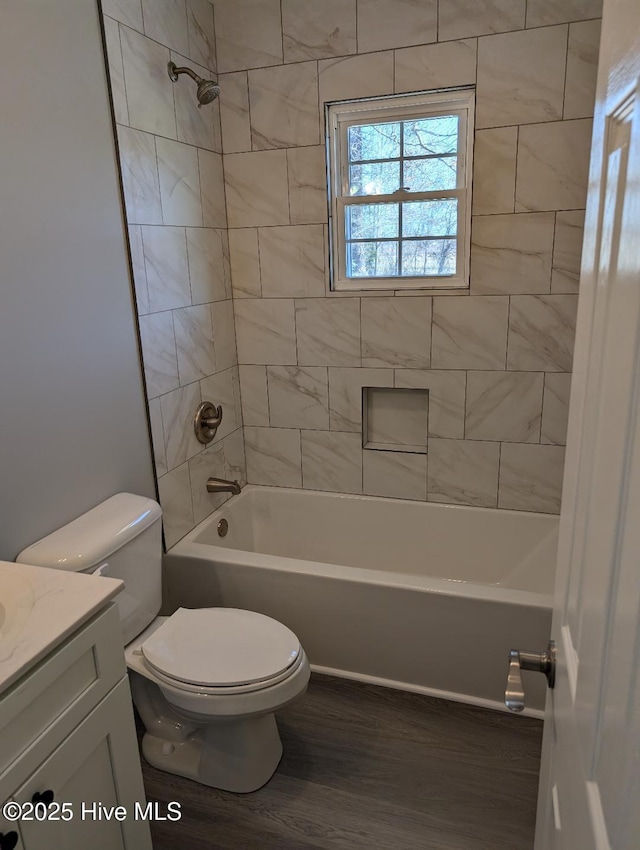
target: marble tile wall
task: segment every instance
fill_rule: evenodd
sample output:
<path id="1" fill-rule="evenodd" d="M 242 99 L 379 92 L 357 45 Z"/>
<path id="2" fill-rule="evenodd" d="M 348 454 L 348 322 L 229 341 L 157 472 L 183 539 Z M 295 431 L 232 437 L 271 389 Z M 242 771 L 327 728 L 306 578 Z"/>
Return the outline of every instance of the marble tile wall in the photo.
<path id="1" fill-rule="evenodd" d="M 600 0 L 264 0 L 214 0 L 230 259 L 249 482 L 547 512 L 559 511 L 599 33 Z M 476 86 L 477 102 L 470 290 L 466 294 L 415 293 L 330 293 L 327 282 L 327 208 L 324 151 L 324 102 L 470 84 Z M 427 454 L 362 449 L 362 387 L 417 389 L 428 391 Z M 180 367 L 162 358 L 152 378 L 163 387 L 179 380 Z M 156 224 L 163 185 L 149 184 L 149 224 Z M 127 138 L 139 172 L 145 168 L 144 142 Z M 138 186 L 132 186 L 132 203 L 139 205 Z"/>
<path id="2" fill-rule="evenodd" d="M 227 498 L 206 494 L 205 482 L 210 475 L 247 481 L 232 296 L 222 157 L 219 101 L 198 110 L 194 83 L 184 75 L 174 85 L 167 75 L 167 62 L 189 66 L 204 78 L 215 77 L 217 68 L 213 7 L 209 0 L 105 0 L 103 6 L 107 47 L 116 122 L 155 459 L 166 546 L 171 546 Z M 223 423 L 213 443 L 204 448 L 195 438 L 192 426 L 194 412 L 203 399 L 223 405 Z"/>

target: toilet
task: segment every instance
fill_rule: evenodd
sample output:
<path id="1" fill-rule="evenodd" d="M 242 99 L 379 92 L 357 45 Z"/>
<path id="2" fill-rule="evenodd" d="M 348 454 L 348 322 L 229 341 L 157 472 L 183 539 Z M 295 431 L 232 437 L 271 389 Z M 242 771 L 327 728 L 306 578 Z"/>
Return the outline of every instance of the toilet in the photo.
<path id="1" fill-rule="evenodd" d="M 121 579 L 125 586 L 117 598 L 133 700 L 146 729 L 141 746 L 144 757 L 153 766 L 223 790 L 242 793 L 256 790 L 271 778 L 282 756 L 282 746 L 274 713 L 305 692 L 311 674 L 308 661 L 296 635 L 280 622 L 256 612 L 230 608 L 179 609 L 169 617 L 160 616 L 162 563 L 161 508 L 154 500 L 121 492 L 19 553 L 18 562 Z"/>

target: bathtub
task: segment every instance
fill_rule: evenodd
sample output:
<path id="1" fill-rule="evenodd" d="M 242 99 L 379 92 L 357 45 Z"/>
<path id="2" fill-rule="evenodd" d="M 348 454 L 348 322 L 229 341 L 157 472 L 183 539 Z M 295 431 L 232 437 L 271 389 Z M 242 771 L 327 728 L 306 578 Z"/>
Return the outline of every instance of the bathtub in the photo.
<path id="1" fill-rule="evenodd" d="M 559 518 L 540 514 L 248 485 L 185 537 L 165 555 L 166 610 L 182 607 L 228 606 L 258 611 L 280 620 L 296 633 L 316 671 L 485 706 L 502 709 L 509 648 L 544 650 L 549 639 Z M 539 715 L 544 703 L 545 678 L 527 672 L 523 675 L 529 714 Z M 219 526 L 224 519 L 229 530 L 220 537 Z"/>

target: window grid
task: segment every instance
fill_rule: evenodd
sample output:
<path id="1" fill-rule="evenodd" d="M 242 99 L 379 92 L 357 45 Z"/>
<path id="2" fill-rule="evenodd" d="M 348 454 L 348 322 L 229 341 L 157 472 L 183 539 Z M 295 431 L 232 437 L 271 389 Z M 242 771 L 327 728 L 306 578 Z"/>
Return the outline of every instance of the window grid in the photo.
<path id="1" fill-rule="evenodd" d="M 404 204 L 400 201 L 398 210 L 399 214 L 398 227 L 398 242 L 396 271 L 398 276 L 402 276 L 403 260 L 402 238 L 403 234 L 403 216 Z M 400 122 L 400 181 L 402 190 L 405 191 L 404 182 L 404 122 Z"/>
<path id="2" fill-rule="evenodd" d="M 433 93 L 419 96 L 398 96 L 387 98 L 328 105 L 328 149 L 331 172 L 331 289 L 351 290 L 366 289 L 443 289 L 468 287 L 470 204 L 471 143 L 473 120 L 473 93 L 469 89 L 456 92 Z M 455 151 L 436 152 L 405 155 L 405 123 L 447 116 L 457 116 L 457 142 Z M 452 234 L 446 221 L 439 223 L 440 234 L 426 233 L 405 237 L 404 228 L 407 202 L 424 202 L 449 199 L 457 199 L 456 233 Z M 453 159 L 457 157 L 456 188 L 424 191 L 407 191 L 403 188 L 406 184 L 404 162 Z M 392 143 L 398 145 L 399 156 L 350 158 L 349 129 L 356 126 L 368 127 L 385 124 L 398 124 L 399 138 Z M 348 208 L 360 204 L 381 205 L 386 203 L 397 205 L 397 236 L 381 236 L 374 227 L 371 236 L 351 236 L 351 225 L 347 234 Z M 447 263 L 447 254 L 440 255 L 441 268 L 435 273 L 403 274 L 406 249 L 411 242 L 432 242 L 453 243 L 456 250 L 455 273 L 442 270 L 442 263 Z M 383 244 L 396 243 L 395 274 L 372 277 L 366 274 L 348 273 L 352 246 L 366 243 Z M 400 188 L 391 194 L 352 194 L 352 166 L 388 164 L 398 162 Z M 425 255 L 416 262 L 430 263 L 429 255 Z"/>
<path id="3" fill-rule="evenodd" d="M 355 238 L 345 232 L 345 239 L 347 243 L 347 260 L 346 265 L 349 278 L 366 278 L 367 275 L 353 273 L 350 244 L 369 243 L 377 245 L 384 242 L 390 242 L 396 244 L 395 277 L 401 280 L 410 276 L 404 273 L 404 241 L 452 241 L 451 235 L 446 233 L 431 235 L 425 233 L 412 237 L 405 237 L 404 232 L 404 195 L 416 202 L 417 194 L 427 194 L 423 191 L 419 193 L 406 186 L 404 166 L 404 162 L 452 158 L 459 160 L 460 118 L 454 113 L 456 119 L 456 152 L 405 155 L 405 131 L 406 121 L 386 122 L 390 125 L 397 124 L 399 132 L 399 155 L 395 157 L 382 157 L 375 159 L 351 159 L 350 126 L 346 128 L 345 142 L 346 154 L 346 164 L 348 171 L 346 193 L 350 201 L 355 197 L 368 199 L 370 205 L 388 203 L 388 197 L 398 206 L 397 236 L 383 237 L 378 234 L 369 237 Z M 398 162 L 398 178 L 400 185 L 397 191 L 388 196 L 375 193 L 368 194 L 352 195 L 352 166 L 364 164 L 378 164 Z M 458 162 L 456 162 L 456 188 L 460 181 Z M 426 278 L 437 276 L 425 274 L 415 276 Z M 433 190 L 436 196 L 443 190 Z"/>

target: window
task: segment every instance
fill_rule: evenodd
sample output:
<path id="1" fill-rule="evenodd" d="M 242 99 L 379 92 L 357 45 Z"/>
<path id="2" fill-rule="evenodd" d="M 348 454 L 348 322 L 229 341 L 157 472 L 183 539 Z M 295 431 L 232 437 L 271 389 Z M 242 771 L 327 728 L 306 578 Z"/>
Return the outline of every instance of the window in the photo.
<path id="1" fill-rule="evenodd" d="M 334 290 L 468 288 L 474 93 L 468 89 L 327 104 L 327 117 L 331 219 L 331 282 Z"/>

